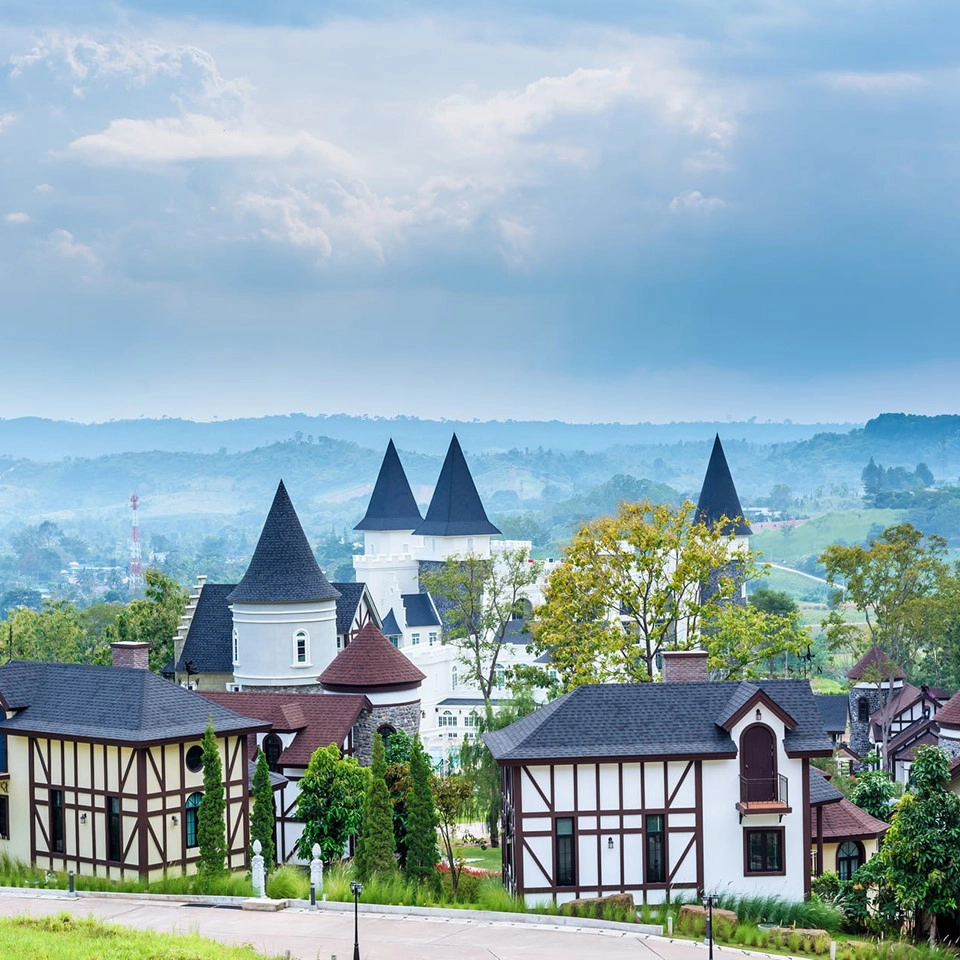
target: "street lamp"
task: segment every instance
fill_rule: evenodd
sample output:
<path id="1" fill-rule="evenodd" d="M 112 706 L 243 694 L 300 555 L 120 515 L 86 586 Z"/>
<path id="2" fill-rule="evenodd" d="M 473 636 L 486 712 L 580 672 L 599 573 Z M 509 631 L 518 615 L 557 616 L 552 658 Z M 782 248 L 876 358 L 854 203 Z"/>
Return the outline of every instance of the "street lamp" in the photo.
<path id="1" fill-rule="evenodd" d="M 354 896 L 355 906 L 355 936 L 353 960 L 361 960 L 359 948 L 358 935 L 358 900 L 363 888 L 362 883 L 355 881 L 350 881 L 350 888 Z"/>
<path id="2" fill-rule="evenodd" d="M 713 942 L 712 915 L 713 907 L 717 899 L 716 895 L 704 895 L 702 898 L 702 903 L 706 912 L 706 926 L 705 930 L 708 947 L 708 960 L 713 960 Z"/>

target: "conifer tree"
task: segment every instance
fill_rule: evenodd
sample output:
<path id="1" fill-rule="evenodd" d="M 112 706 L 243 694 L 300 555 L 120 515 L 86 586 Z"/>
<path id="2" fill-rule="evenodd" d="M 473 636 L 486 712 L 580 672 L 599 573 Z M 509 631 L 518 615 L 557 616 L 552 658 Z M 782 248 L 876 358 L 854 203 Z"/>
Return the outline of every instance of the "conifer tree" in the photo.
<path id="1" fill-rule="evenodd" d="M 410 760 L 410 785 L 406 803 L 407 825 L 406 841 L 407 853 L 404 873 L 408 880 L 436 884 L 438 880 L 435 867 L 439 859 L 437 843 L 437 820 L 430 780 L 431 776 L 430 765 L 419 738 L 415 737 L 411 751 Z"/>
<path id="2" fill-rule="evenodd" d="M 378 733 L 374 733 L 372 759 L 363 808 L 362 832 L 358 840 L 354 862 L 359 879 L 365 881 L 377 874 L 390 874 L 396 871 L 395 847 L 392 812 L 389 791 L 385 777 L 386 772 L 385 751 L 382 736 Z"/>
<path id="3" fill-rule="evenodd" d="M 212 877 L 225 872 L 226 843 L 225 806 L 222 767 L 217 740 L 212 722 L 208 722 L 202 744 L 202 759 L 204 782 L 204 792 L 197 814 L 197 841 L 200 853 L 198 871 L 202 876 Z"/>
<path id="4" fill-rule="evenodd" d="M 252 784 L 253 806 L 251 817 L 251 849 L 250 856 L 252 856 L 252 842 L 259 840 L 262 846 L 261 853 L 264 859 L 265 870 L 270 871 L 275 865 L 274 831 L 275 827 L 275 809 L 267 759 L 262 749 L 258 749 L 257 754 L 255 771 Z"/>

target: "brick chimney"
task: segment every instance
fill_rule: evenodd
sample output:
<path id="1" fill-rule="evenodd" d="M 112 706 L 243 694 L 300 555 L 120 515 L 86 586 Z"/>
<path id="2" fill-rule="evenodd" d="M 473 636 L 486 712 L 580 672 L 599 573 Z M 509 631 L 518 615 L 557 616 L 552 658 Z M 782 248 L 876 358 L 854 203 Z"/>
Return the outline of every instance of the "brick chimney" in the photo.
<path id="1" fill-rule="evenodd" d="M 146 642 L 119 641 L 111 643 L 112 657 L 112 666 L 117 667 L 135 668 L 144 670 L 148 669 L 148 660 L 149 648 Z"/>
<path id="2" fill-rule="evenodd" d="M 707 661 L 708 655 L 706 651 L 700 650 L 689 650 L 685 651 L 665 651 L 661 652 L 662 666 L 662 678 L 664 682 L 700 682 L 708 680 Z"/>

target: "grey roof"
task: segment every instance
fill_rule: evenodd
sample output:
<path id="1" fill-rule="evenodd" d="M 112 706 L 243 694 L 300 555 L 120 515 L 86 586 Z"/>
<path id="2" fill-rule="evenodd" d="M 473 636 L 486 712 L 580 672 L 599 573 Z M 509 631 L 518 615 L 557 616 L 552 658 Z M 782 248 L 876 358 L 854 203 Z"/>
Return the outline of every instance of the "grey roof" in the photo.
<path id="1" fill-rule="evenodd" d="M 383 620 L 381 630 L 385 636 L 389 637 L 394 636 L 400 636 L 402 633 L 392 607 Z"/>
<path id="2" fill-rule="evenodd" d="M 428 593 L 416 593 L 414 594 L 405 594 L 401 596 L 404 609 L 404 620 L 407 628 L 416 627 L 440 626 L 440 620 L 431 598 Z"/>
<path id="3" fill-rule="evenodd" d="M 422 518 L 392 439 L 390 438 L 364 518 L 355 526 L 355 530 L 412 530 L 421 524 Z"/>
<path id="4" fill-rule="evenodd" d="M 697 517 L 711 526 L 725 517 L 732 522 L 726 525 L 723 532 L 748 536 L 753 532 L 744 518 L 739 497 L 718 435 L 717 433 L 701 490 L 697 508 Z"/>
<path id="5" fill-rule="evenodd" d="M 439 701 L 438 706 L 468 706 L 483 707 L 484 701 L 482 697 L 449 697 Z M 507 701 L 497 699 L 491 699 L 490 703 L 495 706 Z"/>
<path id="6" fill-rule="evenodd" d="M 243 578 L 228 598 L 229 602 L 258 603 L 326 601 L 338 599 L 339 593 L 326 579 L 315 558 L 282 480 L 279 485 L 251 561 Z"/>
<path id="7" fill-rule="evenodd" d="M 18 732 L 129 743 L 144 743 L 202 737 L 208 721 L 212 721 L 217 734 L 269 729 L 269 723 L 239 715 L 144 669 L 108 667 L 74 664 L 12 661 L 0 667 L 0 692 L 10 707 L 18 707 L 16 715 L 0 721 L 0 732 Z"/>
<path id="8" fill-rule="evenodd" d="M 737 712 L 759 692 L 759 688 L 754 684 L 747 681 L 741 681 L 735 688 L 720 714 L 716 719 L 716 723 L 723 726 L 735 716 Z"/>
<path id="9" fill-rule="evenodd" d="M 289 782 L 287 777 L 274 771 L 269 771 L 269 777 L 271 788 L 275 790 Z M 251 790 L 253 789 L 253 782 L 256 770 L 256 762 L 252 760 L 247 760 L 248 781 L 248 785 Z"/>
<path id="10" fill-rule="evenodd" d="M 503 642 L 512 644 L 527 645 L 531 643 L 533 638 L 530 633 L 524 632 L 527 625 L 527 621 L 520 619 L 511 619 L 506 624 L 503 637 Z"/>
<path id="11" fill-rule="evenodd" d="M 428 536 L 452 536 L 497 535 L 501 532 L 489 521 L 461 449 L 458 439 L 454 433 L 447 453 L 425 519 L 414 530 L 414 534 Z"/>
<path id="12" fill-rule="evenodd" d="M 231 640 L 232 634 L 232 617 L 227 598 L 236 585 L 206 582 L 202 587 L 180 658 L 175 667 L 177 672 L 186 672 L 189 661 L 190 672 L 205 673 L 233 673 Z"/>
<path id="13" fill-rule="evenodd" d="M 848 717 L 849 702 L 847 694 L 816 694 L 815 698 L 823 720 L 825 728 L 828 733 L 843 733 L 846 729 Z"/>
<path id="14" fill-rule="evenodd" d="M 356 616 L 357 610 L 362 600 L 366 586 L 364 582 L 337 583 L 331 584 L 340 595 L 336 604 L 336 627 L 338 635 L 344 635 L 349 632 Z"/>
<path id="15" fill-rule="evenodd" d="M 810 802 L 812 806 L 838 802 L 844 799 L 843 794 L 835 787 L 829 781 L 817 768 L 811 766 L 809 770 Z"/>
<path id="16" fill-rule="evenodd" d="M 583 685 L 500 731 L 485 734 L 485 740 L 496 759 L 502 762 L 587 757 L 616 757 L 714 755 L 719 758 L 736 756 L 736 745 L 719 723 L 741 681 L 715 682 Z M 797 721 L 796 727 L 786 733 L 783 743 L 788 752 L 811 752 L 829 756 L 833 747 L 825 732 L 808 680 L 763 680 L 753 684 Z"/>

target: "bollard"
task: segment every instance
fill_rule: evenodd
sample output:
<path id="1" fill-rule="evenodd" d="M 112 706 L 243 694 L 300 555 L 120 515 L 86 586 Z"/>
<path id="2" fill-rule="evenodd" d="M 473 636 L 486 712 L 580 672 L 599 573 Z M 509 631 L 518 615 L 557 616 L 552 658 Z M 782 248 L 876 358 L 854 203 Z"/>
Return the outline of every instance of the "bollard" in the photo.
<path id="1" fill-rule="evenodd" d="M 315 911 L 317 907 L 316 894 L 316 887 L 315 883 L 311 882 L 310 887 L 310 908 Z"/>
<path id="2" fill-rule="evenodd" d="M 837 946 L 836 941 L 831 940 L 830 945 L 830 960 L 836 960 L 836 956 Z"/>
<path id="3" fill-rule="evenodd" d="M 673 934 L 673 927 L 674 919 L 672 914 L 667 914 L 667 936 L 672 938 Z"/>
<path id="4" fill-rule="evenodd" d="M 75 874 L 73 870 L 69 870 L 68 873 L 68 891 L 70 895 L 75 895 Z"/>

